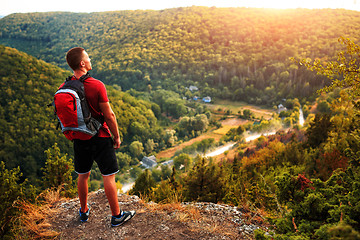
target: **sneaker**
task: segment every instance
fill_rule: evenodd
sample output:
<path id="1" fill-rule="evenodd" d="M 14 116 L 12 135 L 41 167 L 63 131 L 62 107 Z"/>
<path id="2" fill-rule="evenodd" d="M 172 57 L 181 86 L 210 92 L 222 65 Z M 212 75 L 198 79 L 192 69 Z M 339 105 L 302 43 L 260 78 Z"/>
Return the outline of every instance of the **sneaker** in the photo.
<path id="1" fill-rule="evenodd" d="M 122 213 L 117 216 L 112 216 L 111 220 L 111 224 L 113 227 L 122 225 L 123 224 L 131 219 L 136 213 L 135 211 L 122 211 L 120 212 Z"/>
<path id="2" fill-rule="evenodd" d="M 80 221 L 83 222 L 87 222 L 89 216 L 90 208 L 89 204 L 87 204 L 88 208 L 88 211 L 84 213 L 82 212 L 81 211 L 81 207 L 79 211 L 80 217 Z"/>

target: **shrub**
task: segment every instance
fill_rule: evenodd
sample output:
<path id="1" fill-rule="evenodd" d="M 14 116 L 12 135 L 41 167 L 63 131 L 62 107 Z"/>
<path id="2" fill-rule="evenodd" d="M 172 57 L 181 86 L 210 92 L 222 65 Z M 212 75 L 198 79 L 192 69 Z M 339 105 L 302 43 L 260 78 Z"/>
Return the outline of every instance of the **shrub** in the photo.
<path id="1" fill-rule="evenodd" d="M 18 208 L 14 207 L 14 203 L 19 200 L 25 199 L 28 194 L 29 200 L 34 194 L 34 188 L 31 186 L 26 186 L 28 182 L 19 183 L 19 180 L 22 175 L 19 167 L 15 168 L 11 170 L 6 169 L 4 162 L 0 162 L 0 218 L 0 239 L 13 239 L 12 235 L 12 231 L 15 223 L 18 219 L 20 212 Z"/>
<path id="2" fill-rule="evenodd" d="M 75 184 L 72 177 L 72 174 L 74 171 L 72 160 L 67 158 L 67 155 L 61 156 L 60 150 L 56 143 L 52 147 L 45 151 L 47 158 L 45 165 L 42 169 L 44 173 L 43 184 L 45 188 L 57 188 L 62 187 L 61 195 L 68 197 L 74 197 L 77 191 L 75 187 Z"/>

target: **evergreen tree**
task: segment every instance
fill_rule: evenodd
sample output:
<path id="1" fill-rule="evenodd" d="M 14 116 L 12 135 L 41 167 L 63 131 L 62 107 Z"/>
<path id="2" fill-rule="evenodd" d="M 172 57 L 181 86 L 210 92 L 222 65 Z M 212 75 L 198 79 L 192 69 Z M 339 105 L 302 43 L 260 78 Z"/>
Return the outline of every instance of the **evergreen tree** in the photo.
<path id="1" fill-rule="evenodd" d="M 332 126 L 330 119 L 332 117 L 328 114 L 315 114 L 315 119 L 311 122 L 309 127 L 306 132 L 306 135 L 308 139 L 307 143 L 310 147 L 315 148 L 319 146 L 322 143 L 328 138 L 328 134 Z"/>
<path id="2" fill-rule="evenodd" d="M 74 197 L 77 191 L 72 176 L 74 169 L 72 159 L 68 159 L 67 155 L 61 156 L 60 150 L 56 142 L 52 147 L 45 151 L 47 158 L 44 169 L 42 168 L 44 176 L 43 177 L 43 186 L 46 188 L 57 188 L 61 187 L 61 192 L 64 196 L 69 197 Z"/>
<path id="3" fill-rule="evenodd" d="M 156 183 L 152 176 L 151 172 L 149 169 L 145 169 L 145 171 L 140 174 L 138 178 L 137 178 L 133 187 L 129 192 L 130 195 L 136 195 L 141 197 L 144 196 L 150 197 L 153 191 L 153 188 L 156 187 Z"/>
<path id="4" fill-rule="evenodd" d="M 197 156 L 197 161 L 194 167 L 189 173 L 185 179 L 184 190 L 184 194 L 187 201 L 202 201 L 213 202 L 217 203 L 219 201 L 224 197 L 224 189 L 225 185 L 224 181 L 224 177 L 222 169 L 211 161 L 208 162 L 206 158 Z"/>

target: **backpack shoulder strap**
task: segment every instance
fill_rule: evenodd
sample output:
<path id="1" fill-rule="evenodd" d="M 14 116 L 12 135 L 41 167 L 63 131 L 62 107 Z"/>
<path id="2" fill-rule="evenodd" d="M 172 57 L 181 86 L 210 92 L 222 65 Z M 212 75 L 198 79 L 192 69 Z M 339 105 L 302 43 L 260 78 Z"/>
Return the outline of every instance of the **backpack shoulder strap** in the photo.
<path id="1" fill-rule="evenodd" d="M 79 79 L 80 82 L 84 82 L 87 78 L 91 77 L 88 71 L 86 74 L 82 75 Z"/>
<path id="2" fill-rule="evenodd" d="M 71 80 L 73 76 L 68 76 L 65 81 L 66 82 L 70 81 Z"/>
<path id="3" fill-rule="evenodd" d="M 83 83 L 87 78 L 91 77 L 88 71 L 87 73 L 83 75 L 78 79 L 76 79 L 76 76 L 75 79 L 76 80 L 78 80 Z M 73 74 L 72 76 L 68 76 L 65 81 L 66 82 L 72 80 L 72 79 L 74 76 Z"/>

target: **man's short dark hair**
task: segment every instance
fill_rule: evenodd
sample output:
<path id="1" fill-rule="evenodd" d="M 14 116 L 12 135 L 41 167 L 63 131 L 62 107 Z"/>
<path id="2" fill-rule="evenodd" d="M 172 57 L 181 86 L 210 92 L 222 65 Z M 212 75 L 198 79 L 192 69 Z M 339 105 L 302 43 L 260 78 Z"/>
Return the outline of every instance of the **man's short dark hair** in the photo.
<path id="1" fill-rule="evenodd" d="M 76 70 L 79 69 L 80 65 L 80 63 L 83 57 L 83 53 L 85 50 L 85 49 L 80 47 L 76 47 L 69 50 L 66 55 L 66 60 L 68 64 L 71 68 L 72 70 Z"/>

